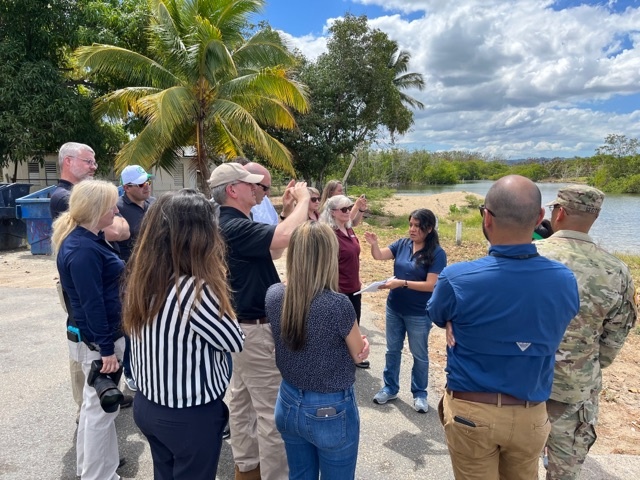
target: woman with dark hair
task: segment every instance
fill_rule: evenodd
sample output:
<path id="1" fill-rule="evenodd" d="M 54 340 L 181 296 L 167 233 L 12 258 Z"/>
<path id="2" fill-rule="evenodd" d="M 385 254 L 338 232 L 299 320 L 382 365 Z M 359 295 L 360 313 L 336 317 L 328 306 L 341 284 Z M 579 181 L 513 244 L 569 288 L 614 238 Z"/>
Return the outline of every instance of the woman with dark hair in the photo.
<path id="1" fill-rule="evenodd" d="M 132 259 L 128 266 L 127 284 L 123 306 L 124 329 L 131 336 L 132 352 L 132 368 L 138 388 L 134 404 L 134 420 L 149 442 L 154 465 L 154 479 L 159 480 L 183 478 L 209 480 L 215 478 L 221 447 L 223 430 L 228 418 L 228 409 L 222 401 L 231 373 L 225 352 L 242 351 L 244 335 L 235 319 L 230 299 L 225 258 L 225 245 L 219 232 L 213 204 L 193 190 L 166 193 L 149 209 L 143 221 Z"/>
<path id="2" fill-rule="evenodd" d="M 384 386 L 373 398 L 374 403 L 383 404 L 390 400 L 396 399 L 399 389 L 399 377 L 403 344 L 406 334 L 413 359 L 411 379 L 411 389 L 414 400 L 414 409 L 421 414 L 428 411 L 427 392 L 429 362 L 428 353 L 428 339 L 431 323 L 426 313 L 426 305 L 432 293 L 439 274 L 447 264 L 446 254 L 439 244 L 435 215 L 429 209 L 419 209 L 412 212 L 409 217 L 409 238 L 400 239 L 389 246 L 381 249 L 375 233 L 365 232 L 365 239 L 371 246 L 371 254 L 375 260 L 394 260 L 394 278 L 379 288 L 390 290 L 386 308 L 386 338 L 387 342 L 386 361 L 383 377 Z"/>
<path id="3" fill-rule="evenodd" d="M 360 421 L 354 389 L 355 377 L 355 363 L 361 362 L 369 354 L 369 345 L 359 329 L 353 307 L 345 296 L 337 292 L 338 282 L 338 242 L 331 228 L 319 222 L 306 222 L 294 229 L 288 249 L 286 262 L 287 282 L 272 285 L 267 292 L 265 303 L 267 317 L 271 325 L 275 344 L 276 364 L 282 375 L 282 380 L 275 409 L 275 422 L 285 444 L 290 479 L 338 479 L 354 479 L 358 450 Z"/>

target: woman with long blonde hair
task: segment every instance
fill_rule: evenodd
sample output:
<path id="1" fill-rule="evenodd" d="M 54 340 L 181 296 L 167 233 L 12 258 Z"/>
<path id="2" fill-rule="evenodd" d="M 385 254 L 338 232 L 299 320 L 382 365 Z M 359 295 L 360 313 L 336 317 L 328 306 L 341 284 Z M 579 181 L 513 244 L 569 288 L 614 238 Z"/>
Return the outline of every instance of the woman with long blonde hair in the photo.
<path id="1" fill-rule="evenodd" d="M 348 299 L 338 292 L 338 242 L 331 228 L 319 222 L 307 222 L 294 229 L 287 253 L 287 284 L 279 283 L 270 287 L 266 296 L 266 312 L 275 342 L 276 364 L 283 377 L 275 409 L 275 421 L 285 443 L 291 479 L 311 478 L 346 479 L 354 478 L 359 440 L 359 416 L 354 392 L 355 365 L 368 357 L 369 344 L 359 330 L 354 309 Z"/>
<path id="2" fill-rule="evenodd" d="M 69 199 L 69 210 L 58 217 L 54 223 L 52 239 L 61 284 L 69 299 L 71 308 L 70 317 L 72 323 L 68 333 L 70 357 L 81 364 L 84 375 L 88 377 L 94 360 L 102 362 L 100 374 L 118 374 L 125 344 L 121 329 L 120 279 L 125 265 L 110 244 L 104 239 L 103 230 L 111 225 L 118 210 L 116 205 L 118 194 L 115 186 L 107 182 L 96 180 L 85 180 L 75 185 Z M 96 389 L 85 381 L 77 433 L 77 475 L 89 479 L 117 479 L 119 459 L 115 422 L 118 411 L 117 395 L 112 395 L 113 403 L 102 405 Z"/>
<path id="3" fill-rule="evenodd" d="M 159 480 L 174 479 L 180 471 L 180 478 L 198 479 L 215 479 L 221 446 L 223 429 L 228 419 L 228 410 L 222 399 L 228 385 L 231 373 L 226 352 L 242 351 L 244 335 L 235 319 L 226 278 L 225 246 L 218 228 L 214 205 L 194 190 L 164 193 L 149 209 L 143 220 L 140 232 L 128 270 L 124 300 L 124 329 L 131 338 L 132 370 L 138 388 L 134 404 L 134 420 L 149 442 L 154 464 L 154 479 Z"/>

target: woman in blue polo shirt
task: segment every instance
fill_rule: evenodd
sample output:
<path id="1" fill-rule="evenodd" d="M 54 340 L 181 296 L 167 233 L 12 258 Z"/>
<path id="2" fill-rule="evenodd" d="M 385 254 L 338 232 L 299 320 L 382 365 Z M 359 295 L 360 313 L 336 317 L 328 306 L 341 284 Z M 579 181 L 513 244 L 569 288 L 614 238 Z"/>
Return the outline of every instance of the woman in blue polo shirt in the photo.
<path id="1" fill-rule="evenodd" d="M 428 411 L 427 392 L 429 362 L 428 353 L 428 339 L 431 323 L 426 313 L 426 305 L 432 293 L 439 274 L 447 264 L 446 254 L 439 244 L 435 215 L 429 209 L 419 209 L 412 212 L 409 217 L 409 237 L 398 240 L 388 247 L 380 249 L 376 233 L 365 232 L 365 239 L 371 246 L 371 254 L 375 260 L 387 260 L 394 259 L 394 278 L 379 288 L 390 289 L 386 309 L 386 338 L 387 342 L 386 361 L 383 377 L 384 386 L 373 398 L 374 403 L 381 404 L 396 399 L 399 389 L 399 377 L 402 351 L 405 335 L 408 337 L 409 347 L 414 359 L 411 377 L 411 389 L 414 400 L 414 409 L 421 414 Z"/>

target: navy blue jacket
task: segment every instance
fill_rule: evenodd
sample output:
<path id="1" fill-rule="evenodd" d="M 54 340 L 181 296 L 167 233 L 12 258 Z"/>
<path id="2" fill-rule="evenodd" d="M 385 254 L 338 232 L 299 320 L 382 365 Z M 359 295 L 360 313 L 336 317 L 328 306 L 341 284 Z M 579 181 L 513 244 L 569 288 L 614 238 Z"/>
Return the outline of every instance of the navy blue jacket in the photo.
<path id="1" fill-rule="evenodd" d="M 102 357 L 111 356 L 114 352 L 114 341 L 122 336 L 121 325 L 120 281 L 124 268 L 124 263 L 113 248 L 104 240 L 102 233 L 96 235 L 82 227 L 78 226 L 63 241 L 57 256 L 57 266 L 62 286 L 70 300 L 75 322 L 86 340 L 98 344 Z"/>

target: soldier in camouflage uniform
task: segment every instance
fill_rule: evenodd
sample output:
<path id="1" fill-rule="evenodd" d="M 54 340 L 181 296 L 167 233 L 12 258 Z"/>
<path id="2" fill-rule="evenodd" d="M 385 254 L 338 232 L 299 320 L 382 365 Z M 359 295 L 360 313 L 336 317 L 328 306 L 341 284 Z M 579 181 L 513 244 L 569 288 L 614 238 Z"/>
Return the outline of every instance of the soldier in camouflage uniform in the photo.
<path id="1" fill-rule="evenodd" d="M 628 266 L 596 245 L 588 233 L 599 214 L 604 197 L 603 193 L 595 188 L 579 185 L 572 185 L 559 190 L 557 199 L 550 203 L 552 228 L 555 233 L 547 239 L 535 243 L 540 254 L 561 262 L 573 271 L 578 282 L 581 305 L 578 315 L 571 321 L 557 352 L 552 392 L 547 408 L 552 427 L 547 443 L 548 464 L 547 479 L 562 480 L 577 479 L 587 454 L 596 439 L 595 427 L 598 416 L 598 397 L 602 387 L 601 369 L 610 365 L 622 347 L 630 329 L 635 325 L 637 313 L 634 301 L 634 287 Z"/>

